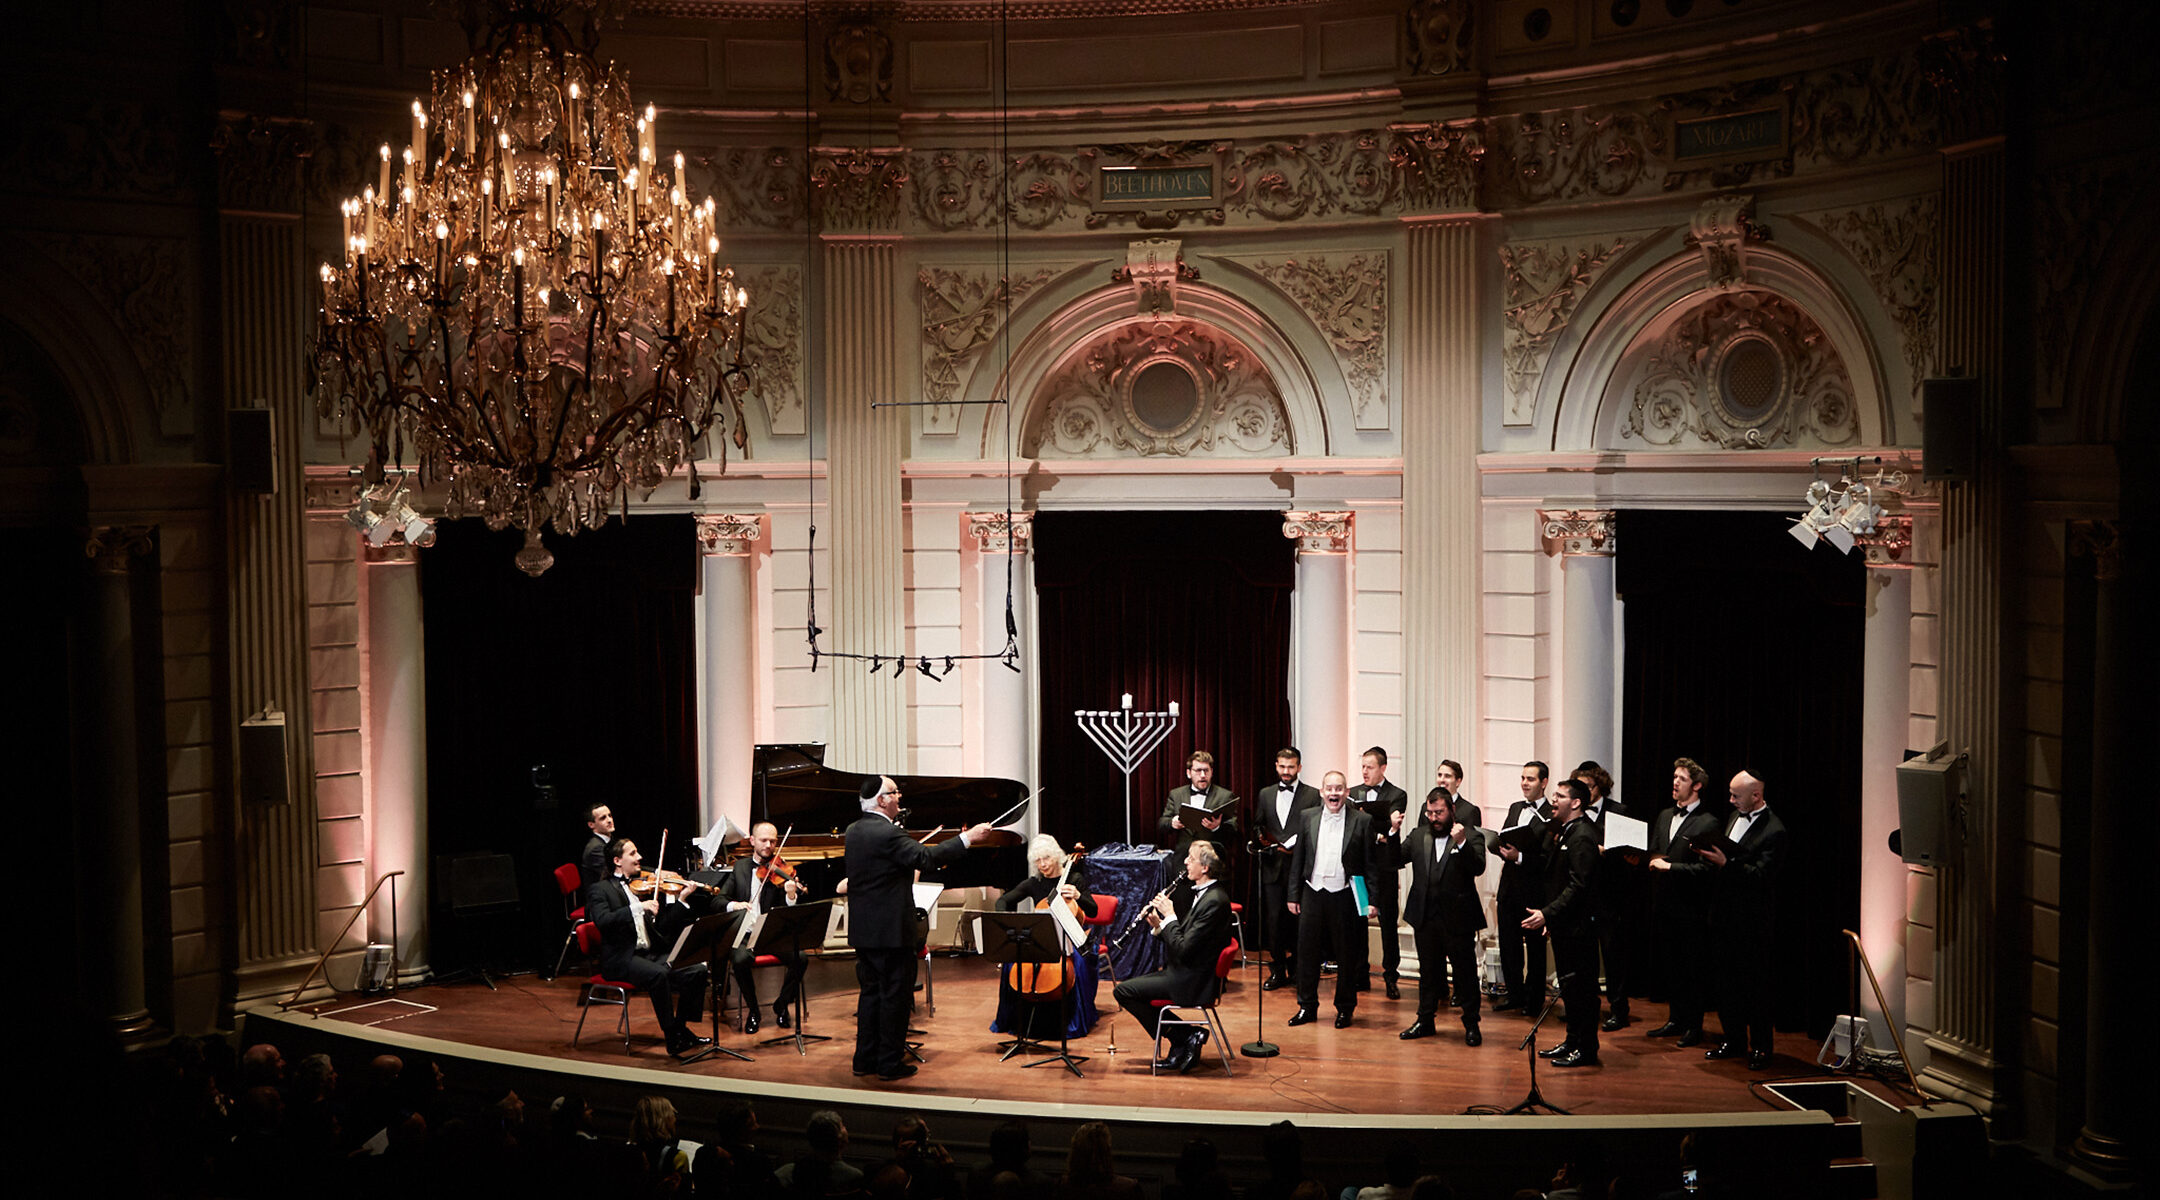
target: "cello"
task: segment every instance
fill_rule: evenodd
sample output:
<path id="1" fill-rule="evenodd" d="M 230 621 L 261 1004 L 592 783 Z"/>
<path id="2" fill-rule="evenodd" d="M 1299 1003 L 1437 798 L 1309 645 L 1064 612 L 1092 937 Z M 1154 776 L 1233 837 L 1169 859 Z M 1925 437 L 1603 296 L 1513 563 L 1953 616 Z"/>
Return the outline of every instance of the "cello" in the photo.
<path id="1" fill-rule="evenodd" d="M 1069 955 L 1062 955 L 1053 963 L 1013 962 L 1005 968 L 1004 981 L 1010 989 L 1031 1002 L 1046 1003 L 1061 999 L 1072 990 L 1076 979 Z M 1064 905 L 1077 922 L 1082 916 L 1077 901 L 1064 899 L 1061 894 L 1077 861 L 1085 854 L 1084 847 L 1076 845 L 1073 852 L 1065 856 L 1057 884 L 1052 893 L 1043 903 Z"/>

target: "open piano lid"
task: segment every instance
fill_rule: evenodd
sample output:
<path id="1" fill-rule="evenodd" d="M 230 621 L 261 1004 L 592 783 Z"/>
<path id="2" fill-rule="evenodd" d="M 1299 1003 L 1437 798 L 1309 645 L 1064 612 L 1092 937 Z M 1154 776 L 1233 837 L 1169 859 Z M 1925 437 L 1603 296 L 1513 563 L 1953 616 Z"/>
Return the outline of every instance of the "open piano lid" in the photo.
<path id="1" fill-rule="evenodd" d="M 824 765 L 825 744 L 818 743 L 756 745 L 754 752 L 751 802 L 754 820 L 770 821 L 781 830 L 793 830 L 785 852 L 792 856 L 815 857 L 820 847 L 837 856 L 846 827 L 861 816 L 861 787 L 875 776 L 840 770 Z M 1030 798 L 1026 784 L 1001 778 L 891 775 L 902 791 L 903 825 L 918 837 L 942 826 L 949 836 L 978 822 L 1022 819 L 1007 812 Z M 948 886 L 1010 886 L 1023 878 L 1026 868 L 1024 853 L 1011 839 L 998 839 L 1001 845 L 970 853 L 968 865 L 937 872 Z"/>

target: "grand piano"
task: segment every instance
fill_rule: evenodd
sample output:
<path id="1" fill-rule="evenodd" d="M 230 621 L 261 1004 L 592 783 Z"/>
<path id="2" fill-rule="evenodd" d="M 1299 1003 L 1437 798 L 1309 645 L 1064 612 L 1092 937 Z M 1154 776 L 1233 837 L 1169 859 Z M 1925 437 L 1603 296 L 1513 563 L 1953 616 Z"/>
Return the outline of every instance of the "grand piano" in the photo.
<path id="1" fill-rule="evenodd" d="M 771 821 L 786 837 L 781 853 L 800 872 L 814 897 L 830 897 L 845 872 L 844 831 L 861 814 L 860 789 L 871 776 L 826 767 L 823 743 L 756 745 L 753 759 L 751 808 L 753 821 Z M 893 775 L 902 792 L 902 823 L 910 833 L 936 844 L 979 822 L 996 820 L 1030 796 L 1026 784 L 999 778 Z M 1009 887 L 1023 879 L 1027 869 L 1023 839 L 1003 832 L 972 848 L 963 862 L 924 873 L 923 878 L 953 888 L 977 886 Z"/>

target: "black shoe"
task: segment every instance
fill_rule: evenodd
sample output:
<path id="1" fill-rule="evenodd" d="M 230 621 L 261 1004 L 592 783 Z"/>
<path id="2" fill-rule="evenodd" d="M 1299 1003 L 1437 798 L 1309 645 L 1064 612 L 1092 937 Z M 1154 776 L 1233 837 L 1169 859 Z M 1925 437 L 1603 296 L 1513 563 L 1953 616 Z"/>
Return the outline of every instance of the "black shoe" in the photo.
<path id="1" fill-rule="evenodd" d="M 777 1006 L 774 1011 L 774 1024 L 781 1029 L 791 1029 L 794 1025 L 787 1009 Z"/>
<path id="2" fill-rule="evenodd" d="M 1565 1040 L 1552 1046 L 1536 1052 L 1540 1058 L 1554 1059 L 1572 1050 L 1573 1046 Z"/>
<path id="3" fill-rule="evenodd" d="M 1181 1074 L 1189 1072 L 1199 1060 L 1203 1048 L 1209 1039 L 1209 1031 L 1203 1028 L 1195 1030 L 1179 1060 L 1176 1070 Z"/>
<path id="4" fill-rule="evenodd" d="M 1388 977 L 1385 981 L 1385 994 L 1389 1000 L 1400 1000 L 1401 994 L 1397 979 Z"/>
<path id="5" fill-rule="evenodd" d="M 1429 1018 L 1421 1015 L 1415 1022 L 1399 1034 L 1401 1040 L 1416 1040 L 1433 1036 L 1436 1032 Z"/>
<path id="6" fill-rule="evenodd" d="M 1756 1071 L 1766 1070 L 1770 1066 L 1771 1054 L 1766 1050 L 1757 1050 L 1749 1053 L 1747 1057 L 1747 1062 L 1749 1069 Z"/>
<path id="7" fill-rule="evenodd" d="M 1617 1032 L 1630 1023 L 1625 1015 L 1616 1013 L 1607 1017 L 1599 1027 L 1605 1032 Z"/>
<path id="8" fill-rule="evenodd" d="M 1310 1009 L 1300 1007 L 1288 1021 L 1288 1025 L 1294 1027 L 1314 1023 L 1317 1019 L 1317 1015 Z"/>
<path id="9" fill-rule="evenodd" d="M 1557 1056 L 1551 1060 L 1551 1066 L 1558 1068 L 1592 1067 L 1601 1065 L 1599 1059 L 1595 1054 L 1587 1053 L 1579 1049 L 1570 1049 L 1567 1053 Z"/>
<path id="10" fill-rule="evenodd" d="M 1691 1028 L 1682 1033 L 1675 1044 L 1682 1048 L 1688 1048 L 1700 1044 L 1703 1039 L 1701 1030 Z"/>
<path id="11" fill-rule="evenodd" d="M 1645 1037 L 1654 1038 L 1675 1037 L 1687 1031 L 1685 1027 L 1673 1021 L 1669 1020 L 1664 1023 L 1646 1032 Z"/>
<path id="12" fill-rule="evenodd" d="M 1465 1045 L 1469 1047 L 1477 1047 L 1482 1045 L 1482 1037 L 1479 1027 L 1473 1024 L 1465 1027 Z"/>
<path id="13" fill-rule="evenodd" d="M 1493 1002 L 1491 1006 L 1492 1011 L 1497 1012 L 1514 1011 L 1521 1007 L 1512 997 L 1504 997 Z"/>
<path id="14" fill-rule="evenodd" d="M 889 1082 L 903 1080 L 917 1074 L 919 1069 L 915 1064 L 904 1063 L 899 1067 L 891 1072 L 881 1071 L 876 1077 L 882 1081 Z"/>
<path id="15" fill-rule="evenodd" d="M 1352 1011 L 1337 1011 L 1334 1020 L 1334 1028 L 1343 1029 L 1351 1027 L 1353 1018 Z"/>
<path id="16" fill-rule="evenodd" d="M 761 1028 L 761 1018 L 756 1010 L 752 1009 L 745 1014 L 743 1029 L 744 1034 L 755 1034 Z"/>
<path id="17" fill-rule="evenodd" d="M 1273 991 L 1288 985 L 1292 982 L 1287 975 L 1277 975 L 1271 974 L 1263 982 L 1261 986 L 1263 991 Z"/>
<path id="18" fill-rule="evenodd" d="M 1188 1034 L 1166 1058 L 1163 1069 L 1180 1074 L 1189 1072 L 1197 1059 L 1200 1041 Z"/>
<path id="19" fill-rule="evenodd" d="M 1722 1060 L 1743 1057 L 1746 1053 L 1745 1047 L 1730 1041 L 1723 1041 L 1705 1053 L 1704 1058 L 1711 1060 Z"/>

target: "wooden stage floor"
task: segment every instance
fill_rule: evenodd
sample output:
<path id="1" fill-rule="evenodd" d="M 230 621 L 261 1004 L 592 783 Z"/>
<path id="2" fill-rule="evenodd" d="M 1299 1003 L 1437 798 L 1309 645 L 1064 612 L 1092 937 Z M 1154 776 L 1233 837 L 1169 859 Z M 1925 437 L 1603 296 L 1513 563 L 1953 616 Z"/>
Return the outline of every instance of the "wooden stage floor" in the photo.
<path id="1" fill-rule="evenodd" d="M 1236 1048 L 1256 1036 L 1257 967 L 1234 974 L 1220 1010 L 1231 1037 L 1234 1077 L 1226 1078 L 1211 1039 L 1202 1063 L 1187 1076 L 1149 1075 L 1149 1049 L 1130 1018 L 1111 1003 L 1109 980 L 1098 990 L 1099 1023 L 1072 1051 L 1090 1056 L 1079 1078 L 1054 1065 L 1022 1070 L 1023 1057 L 1002 1063 L 989 1027 L 998 999 L 992 965 L 979 958 L 939 958 L 935 963 L 935 1015 L 916 1014 L 926 1060 L 917 1076 L 895 1085 L 850 1073 L 855 992 L 852 961 L 830 959 L 811 966 L 808 1031 L 832 1036 L 799 1055 L 793 1045 L 757 1046 L 782 1032 L 771 1025 L 748 1037 L 724 1026 L 720 1044 L 753 1056 L 755 1067 L 720 1056 L 685 1066 L 666 1056 L 647 998 L 632 996 L 630 1052 L 615 1035 L 616 1009 L 598 1006 L 586 1023 L 580 1049 L 570 1046 L 580 1015 L 581 974 L 548 981 L 525 975 L 498 981 L 499 992 L 475 982 L 408 990 L 403 997 L 438 1009 L 382 1022 L 402 1004 L 359 1008 L 325 1018 L 493 1050 L 538 1055 L 600 1068 L 648 1068 L 721 1083 L 729 1076 L 752 1075 L 765 1087 L 777 1082 L 866 1092 L 959 1098 L 1027 1095 L 1044 1101 L 1081 1106 L 1356 1115 L 1447 1115 L 1504 1110 L 1523 1098 L 1530 1084 L 1525 1052 L 1517 1047 L 1531 1023 L 1518 1013 L 1485 1014 L 1481 1048 L 1465 1047 L 1456 1010 L 1441 1010 L 1437 1037 L 1404 1043 L 1396 1035 L 1415 1018 L 1414 985 L 1406 981 L 1403 1000 L 1389 1001 L 1378 988 L 1362 997 L 1353 1028 L 1336 1030 L 1326 1000 L 1332 981 L 1323 981 L 1321 1020 L 1296 1029 L 1285 1025 L 1295 1006 L 1290 989 L 1265 993 L 1266 1037 L 1282 1049 L 1274 1059 L 1243 1058 Z M 1781 1111 L 1789 1107 L 1754 1086 L 1782 1079 L 1826 1077 L 1813 1061 L 1818 1046 L 1798 1034 L 1781 1034 L 1771 1069 L 1753 1073 L 1740 1061 L 1707 1061 L 1703 1046 L 1684 1050 L 1644 1035 L 1666 1018 L 1663 1006 L 1637 1002 L 1632 1026 L 1602 1037 L 1602 1067 L 1572 1070 L 1538 1069 L 1544 1097 L 1580 1117 Z M 1557 1012 L 1539 1038 L 1547 1046 L 1561 1037 Z M 760 988 L 769 996 L 779 983 L 776 970 L 760 971 Z"/>

